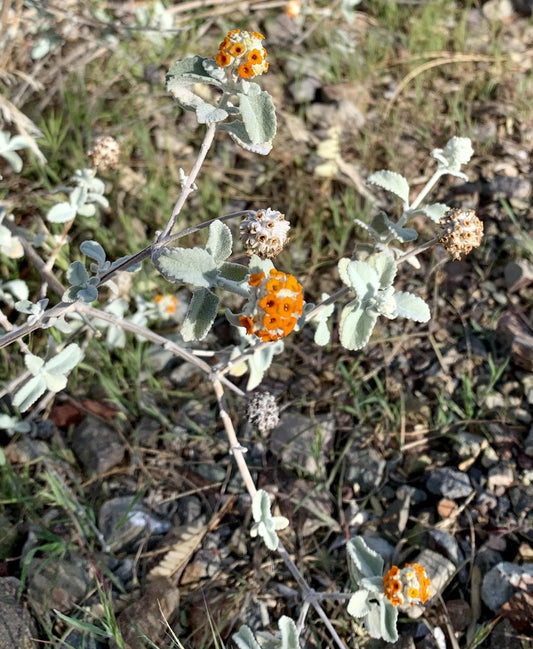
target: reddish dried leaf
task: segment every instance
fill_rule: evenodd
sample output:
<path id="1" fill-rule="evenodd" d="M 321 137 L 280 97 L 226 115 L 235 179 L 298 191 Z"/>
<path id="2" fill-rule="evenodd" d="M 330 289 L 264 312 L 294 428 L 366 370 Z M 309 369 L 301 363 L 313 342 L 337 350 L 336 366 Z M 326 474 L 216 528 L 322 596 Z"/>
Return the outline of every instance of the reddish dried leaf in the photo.
<path id="1" fill-rule="evenodd" d="M 63 428 L 74 424 L 75 425 L 80 423 L 84 415 L 73 403 L 65 403 L 53 406 L 50 416 L 50 419 L 57 428 Z"/>

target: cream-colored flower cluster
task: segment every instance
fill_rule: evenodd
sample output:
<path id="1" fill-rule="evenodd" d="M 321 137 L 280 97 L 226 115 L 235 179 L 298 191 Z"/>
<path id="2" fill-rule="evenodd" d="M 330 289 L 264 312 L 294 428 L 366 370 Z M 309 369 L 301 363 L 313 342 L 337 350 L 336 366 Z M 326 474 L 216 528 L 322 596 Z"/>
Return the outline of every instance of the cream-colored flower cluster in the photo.
<path id="1" fill-rule="evenodd" d="M 476 215 L 473 209 L 452 209 L 446 212 L 440 223 L 443 229 L 439 242 L 451 256 L 455 260 L 461 259 L 461 255 L 466 255 L 473 249 L 480 245 L 483 235 L 483 223 Z"/>
<path id="2" fill-rule="evenodd" d="M 288 240 L 287 236 L 290 226 L 284 215 L 278 211 L 268 208 L 265 210 L 261 210 L 243 219 L 240 225 L 240 239 L 248 255 L 256 254 L 262 258 L 271 258 L 276 256 L 282 251 Z"/>
<path id="3" fill-rule="evenodd" d="M 119 166 L 121 149 L 119 144 L 112 136 L 99 136 L 94 142 L 87 154 L 94 168 L 100 170 L 114 169 Z"/>

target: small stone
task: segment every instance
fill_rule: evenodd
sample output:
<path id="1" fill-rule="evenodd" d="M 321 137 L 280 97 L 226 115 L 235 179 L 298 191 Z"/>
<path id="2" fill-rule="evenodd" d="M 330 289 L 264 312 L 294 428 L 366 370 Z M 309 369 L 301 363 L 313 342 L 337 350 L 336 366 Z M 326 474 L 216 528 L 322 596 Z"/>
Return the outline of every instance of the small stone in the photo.
<path id="1" fill-rule="evenodd" d="M 486 440 L 483 436 L 464 432 L 459 432 L 455 440 L 455 449 L 458 456 L 462 459 L 474 458 L 478 456 L 484 444 L 486 444 Z"/>
<path id="2" fill-rule="evenodd" d="M 19 580 L 13 577 L 0 578 L 0 649 L 37 649 L 37 642 L 33 640 L 37 635 L 34 623 L 26 608 L 19 602 L 18 593 L 20 585 Z"/>
<path id="3" fill-rule="evenodd" d="M 126 496 L 111 499 L 105 502 L 99 510 L 98 526 L 110 548 L 116 552 L 135 542 L 153 535 L 162 535 L 169 531 L 172 523 L 155 518 L 145 506 L 142 500 L 138 500 L 133 496 Z"/>
<path id="4" fill-rule="evenodd" d="M 442 593 L 455 573 L 455 564 L 440 554 L 429 549 L 424 549 L 412 562 L 424 567 L 428 576 L 431 581 L 431 585 L 434 593 Z M 409 607 L 406 612 L 409 617 L 413 619 L 420 618 L 424 613 L 426 609 L 422 606 L 417 605 Z"/>
<path id="5" fill-rule="evenodd" d="M 54 609 L 64 612 L 68 611 L 84 597 L 87 591 L 89 580 L 86 564 L 77 557 L 70 559 L 62 559 L 51 561 L 44 559 L 33 559 L 29 567 L 28 594 L 28 601 L 38 617 L 48 617 L 49 612 Z"/>
<path id="6" fill-rule="evenodd" d="M 105 473 L 122 462 L 125 452 L 125 444 L 117 432 L 112 428 L 95 417 L 87 416 L 75 431 L 72 440 L 72 448 L 87 475 L 92 476 L 97 476 Z"/>
<path id="7" fill-rule="evenodd" d="M 450 518 L 456 516 L 458 511 L 458 507 L 455 501 L 443 498 L 439 502 L 437 506 L 437 510 L 441 518 L 445 519 Z"/>
<path id="8" fill-rule="evenodd" d="M 368 547 L 372 550 L 378 553 L 383 559 L 385 563 L 391 562 L 395 550 L 394 546 L 384 539 L 380 537 L 378 537 L 363 535 L 363 539 Z"/>
<path id="9" fill-rule="evenodd" d="M 512 467 L 508 464 L 502 463 L 498 463 L 497 465 L 490 468 L 488 472 L 488 486 L 493 490 L 497 487 L 509 487 L 514 481 L 514 476 Z"/>
<path id="10" fill-rule="evenodd" d="M 459 599 L 455 599 L 446 601 L 446 608 L 450 617 L 452 628 L 456 631 L 464 631 L 468 626 L 472 620 L 472 612 L 471 608 L 467 602 Z"/>
<path id="11" fill-rule="evenodd" d="M 522 580 L 533 580 L 533 565 L 530 564 L 518 565 L 514 563 L 504 561 L 497 564 L 486 574 L 483 580 L 481 592 L 482 598 L 487 607 L 495 612 L 513 596 L 519 589 L 519 585 Z"/>
<path id="12" fill-rule="evenodd" d="M 533 428 L 532 426 L 525 441 L 524 448 L 525 454 L 533 458 Z"/>
<path id="13" fill-rule="evenodd" d="M 487 446 L 482 453 L 481 459 L 481 463 L 483 467 L 488 468 L 495 464 L 499 460 L 498 455 L 495 450 L 491 446 Z"/>
<path id="14" fill-rule="evenodd" d="M 330 417 L 317 417 L 315 421 L 298 413 L 286 412 L 281 417 L 280 423 L 271 433 L 269 442 L 271 451 L 282 458 L 283 462 L 290 466 L 297 467 L 312 475 L 325 476 L 325 469 L 329 450 L 333 443 L 335 428 L 335 421 Z"/>
<path id="15" fill-rule="evenodd" d="M 430 541 L 431 548 L 440 552 L 452 561 L 458 567 L 464 559 L 463 553 L 456 539 L 448 532 L 437 529 L 431 529 L 428 534 Z"/>
<path id="16" fill-rule="evenodd" d="M 429 491 L 435 494 L 439 494 L 451 500 L 469 496 L 473 490 L 468 476 L 460 471 L 447 467 L 433 469 L 430 473 L 426 485 Z"/>

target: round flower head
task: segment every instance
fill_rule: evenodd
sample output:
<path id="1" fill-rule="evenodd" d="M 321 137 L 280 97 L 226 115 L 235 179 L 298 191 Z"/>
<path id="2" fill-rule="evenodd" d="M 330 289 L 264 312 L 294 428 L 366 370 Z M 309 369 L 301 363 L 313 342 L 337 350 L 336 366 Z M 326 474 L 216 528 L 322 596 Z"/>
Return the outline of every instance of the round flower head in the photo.
<path id="1" fill-rule="evenodd" d="M 229 32 L 219 46 L 219 51 L 215 59 L 217 64 L 223 68 L 227 68 L 236 73 L 243 79 L 250 79 L 267 72 L 269 65 L 267 61 L 267 51 L 262 45 L 264 36 L 257 32 L 249 32 L 236 29 Z"/>
<path id="2" fill-rule="evenodd" d="M 481 242 L 483 234 L 483 223 L 476 215 L 474 210 L 468 209 L 451 209 L 445 213 L 440 222 L 443 228 L 439 241 L 455 261 L 461 258 L 461 254 L 466 255 L 474 248 L 478 247 Z"/>
<path id="3" fill-rule="evenodd" d="M 255 394 L 249 403 L 247 412 L 249 422 L 257 427 L 260 433 L 265 433 L 271 430 L 277 426 L 279 422 L 279 410 L 274 396 L 268 392 Z"/>
<path id="4" fill-rule="evenodd" d="M 288 335 L 294 328 L 303 311 L 303 300 L 302 287 L 293 275 L 283 273 L 272 268 L 267 276 L 264 272 L 252 274 L 249 279 L 252 297 L 245 312 L 239 318 L 240 325 L 245 328 L 247 333 L 256 335 L 264 342 L 276 341 Z"/>
<path id="5" fill-rule="evenodd" d="M 408 564 L 401 570 L 396 566 L 392 566 L 383 578 L 384 588 L 384 594 L 395 607 L 399 605 L 408 604 L 412 605 L 426 602 L 430 596 L 431 583 L 424 568 L 417 564 Z"/>
<path id="6" fill-rule="evenodd" d="M 113 169 L 117 168 L 119 164 L 120 154 L 120 145 L 112 136 L 99 136 L 94 142 L 87 154 L 94 168 L 102 170 Z"/>
<path id="7" fill-rule="evenodd" d="M 175 315 L 177 310 L 178 304 L 178 299 L 175 295 L 169 294 L 163 295 L 159 294 L 154 298 L 154 302 L 157 306 L 159 314 L 162 318 L 167 318 Z"/>
<path id="8" fill-rule="evenodd" d="M 281 252 L 287 242 L 287 234 L 290 227 L 289 222 L 285 220 L 285 216 L 278 211 L 268 208 L 265 210 L 261 210 L 246 217 L 240 224 L 240 239 L 248 255 L 256 254 L 262 258 L 272 258 Z"/>

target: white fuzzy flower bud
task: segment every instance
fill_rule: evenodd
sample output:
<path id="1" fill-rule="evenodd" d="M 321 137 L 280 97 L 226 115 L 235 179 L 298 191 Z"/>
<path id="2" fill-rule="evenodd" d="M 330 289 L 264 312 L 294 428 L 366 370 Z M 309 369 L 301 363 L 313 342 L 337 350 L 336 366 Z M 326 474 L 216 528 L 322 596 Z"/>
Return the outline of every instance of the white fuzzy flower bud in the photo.
<path id="1" fill-rule="evenodd" d="M 279 410 L 274 396 L 268 392 L 255 394 L 249 403 L 248 408 L 248 419 L 250 423 L 256 426 L 260 433 L 265 433 L 276 427 L 279 422 Z"/>

